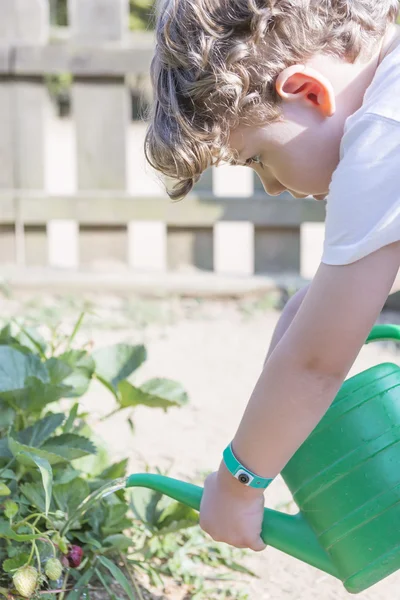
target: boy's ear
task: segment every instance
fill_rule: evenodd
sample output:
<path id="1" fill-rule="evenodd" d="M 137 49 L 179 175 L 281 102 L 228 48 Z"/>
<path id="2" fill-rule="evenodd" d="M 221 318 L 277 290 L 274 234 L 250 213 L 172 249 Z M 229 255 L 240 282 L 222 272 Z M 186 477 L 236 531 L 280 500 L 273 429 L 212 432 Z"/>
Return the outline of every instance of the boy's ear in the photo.
<path id="1" fill-rule="evenodd" d="M 278 77 L 276 84 L 276 88 L 278 93 L 285 102 L 292 102 L 301 101 L 313 105 L 326 117 L 333 116 L 336 110 L 336 103 L 334 90 L 332 85 L 329 80 L 318 71 L 310 67 L 298 64 L 287 68 L 282 71 Z"/>

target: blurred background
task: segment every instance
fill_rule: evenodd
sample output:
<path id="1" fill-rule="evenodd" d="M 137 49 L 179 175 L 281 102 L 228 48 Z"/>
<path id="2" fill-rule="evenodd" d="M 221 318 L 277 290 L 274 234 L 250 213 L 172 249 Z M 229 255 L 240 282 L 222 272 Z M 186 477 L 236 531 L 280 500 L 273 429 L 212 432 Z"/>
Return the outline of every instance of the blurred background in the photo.
<path id="1" fill-rule="evenodd" d="M 71 367 L 80 391 L 75 416 L 102 451 L 83 470 L 82 478 L 88 482 L 106 472 L 111 461 L 122 461 L 128 473 L 150 469 L 199 483 L 218 466 L 223 448 L 233 436 L 260 371 L 274 329 L 288 297 L 313 277 L 322 253 L 325 206 L 310 199 L 294 200 L 287 193 L 273 199 L 265 193 L 251 168 L 223 167 L 206 172 L 191 194 L 181 203 L 170 203 L 161 179 L 144 161 L 145 114 L 152 101 L 149 68 L 154 48 L 152 1 L 143 0 L 0 0 L 0 283 L 1 345 L 27 344 L 44 361 L 59 354 L 66 343 L 80 358 Z M 95 600 L 133 597 L 142 600 L 278 600 L 343 599 L 349 597 L 339 582 L 270 548 L 260 555 L 237 555 L 221 545 L 213 544 L 195 528 L 183 535 L 179 527 L 187 528 L 183 514 L 175 537 L 159 537 L 139 551 L 144 573 L 158 572 L 162 578 L 145 578 L 139 568 L 140 594 L 127 595 L 121 587 L 90 593 Z M 124 406 L 119 391 L 100 386 L 96 364 L 87 376 L 80 351 L 87 360 L 92 349 L 104 349 L 102 369 L 112 378 L 113 371 L 141 369 L 135 385 L 142 386 L 139 398 Z M 351 374 L 383 361 L 398 361 L 397 346 L 377 344 L 363 350 Z M 297 510 L 279 477 L 268 490 L 267 505 L 289 512 Z M 396 575 L 359 596 L 364 600 L 390 600 L 397 589 L 400 578 Z M 399 322 L 397 294 L 390 297 L 380 321 Z M 152 522 L 144 520 L 148 537 L 161 530 L 160 517 L 150 500 Z M 151 399 L 144 378 L 173 380 L 176 384 L 158 384 Z M 0 406 L 8 380 L 0 375 Z M 134 549 L 123 546 L 124 557 L 130 558 Z M 63 399 L 62 410 L 71 410 L 69 400 Z M 0 418 L 0 437 L 7 435 Z M 138 521 L 134 521 L 134 530 L 142 534 Z"/>
<path id="2" fill-rule="evenodd" d="M 322 248 L 324 206 L 312 200 L 294 201 L 287 193 L 275 199 L 267 196 L 253 171 L 242 167 L 221 167 L 205 173 L 192 194 L 183 202 L 171 205 L 165 193 L 162 178 L 146 164 L 143 151 L 146 111 L 153 100 L 148 72 L 154 46 L 152 2 L 145 0 L 86 2 L 60 0 L 40 1 L 15 5 L 13 16 L 6 17 L 0 27 L 3 38 L 12 50 L 12 56 L 3 48 L 1 95 L 3 136 L 1 144 L 0 191 L 2 206 L 0 213 L 0 273 L 18 286 L 58 280 L 58 269 L 64 269 L 63 280 L 72 283 L 83 277 L 88 287 L 101 274 L 108 280 L 124 279 L 125 284 L 140 286 L 146 278 L 158 273 L 160 282 L 170 273 L 168 286 L 189 284 L 219 287 L 228 275 L 230 286 L 264 286 L 283 279 L 297 285 L 300 277 L 312 277 L 318 264 Z M 260 277 L 257 283 L 248 280 L 255 275 Z M 185 282 L 177 273 L 185 273 Z"/>

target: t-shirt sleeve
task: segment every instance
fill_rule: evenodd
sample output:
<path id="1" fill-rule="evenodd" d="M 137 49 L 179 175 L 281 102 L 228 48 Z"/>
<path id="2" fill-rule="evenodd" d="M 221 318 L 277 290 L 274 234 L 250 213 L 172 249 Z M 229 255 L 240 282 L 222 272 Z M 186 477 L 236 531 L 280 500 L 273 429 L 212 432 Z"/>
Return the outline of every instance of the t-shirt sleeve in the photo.
<path id="1" fill-rule="evenodd" d="M 387 245 L 400 240 L 400 122 L 373 114 L 366 114 L 347 129 L 342 140 L 341 149 L 341 160 L 333 176 L 327 201 L 327 207 L 324 248 L 322 262 L 331 265 L 343 265 L 352 263 Z"/>

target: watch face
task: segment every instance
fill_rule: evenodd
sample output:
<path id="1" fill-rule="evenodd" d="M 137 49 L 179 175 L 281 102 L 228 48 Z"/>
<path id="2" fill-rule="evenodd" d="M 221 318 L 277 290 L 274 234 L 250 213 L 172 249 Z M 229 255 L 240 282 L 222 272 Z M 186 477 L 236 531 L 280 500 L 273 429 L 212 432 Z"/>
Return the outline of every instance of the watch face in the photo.
<path id="1" fill-rule="evenodd" d="M 235 473 L 235 477 L 243 484 L 247 486 L 249 486 L 254 479 L 247 471 L 240 469 Z"/>

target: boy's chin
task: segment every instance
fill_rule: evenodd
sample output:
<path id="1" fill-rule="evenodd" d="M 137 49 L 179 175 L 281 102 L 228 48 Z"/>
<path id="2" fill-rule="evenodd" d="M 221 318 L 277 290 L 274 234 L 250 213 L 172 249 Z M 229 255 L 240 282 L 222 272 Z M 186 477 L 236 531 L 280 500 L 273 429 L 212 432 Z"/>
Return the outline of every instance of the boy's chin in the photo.
<path id="1" fill-rule="evenodd" d="M 328 194 L 321 194 L 319 195 L 313 195 L 313 198 L 318 201 L 321 201 L 326 199 Z"/>

